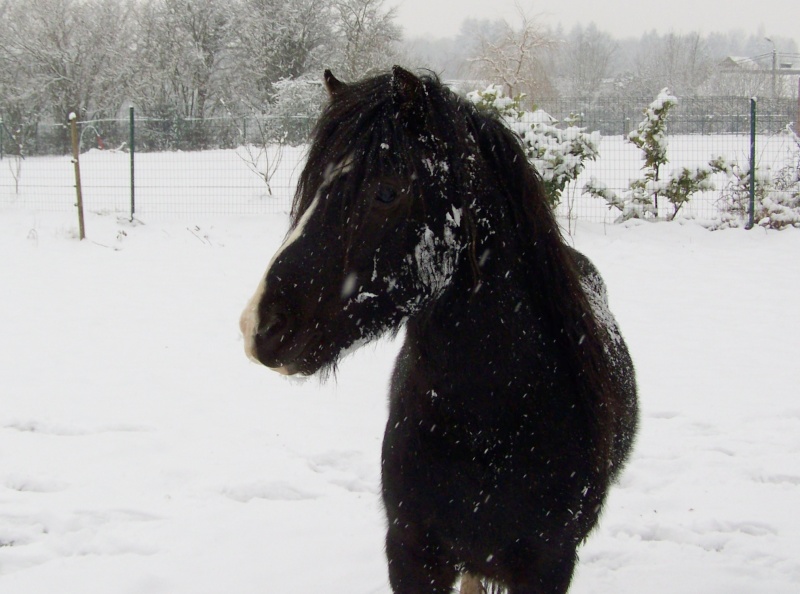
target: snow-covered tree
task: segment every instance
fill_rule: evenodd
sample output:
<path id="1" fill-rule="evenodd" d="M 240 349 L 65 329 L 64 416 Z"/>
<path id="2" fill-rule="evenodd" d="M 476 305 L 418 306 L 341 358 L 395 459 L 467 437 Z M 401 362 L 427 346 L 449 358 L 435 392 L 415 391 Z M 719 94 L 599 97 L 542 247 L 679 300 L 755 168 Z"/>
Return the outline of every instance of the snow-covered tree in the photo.
<path id="1" fill-rule="evenodd" d="M 617 45 L 609 34 L 600 31 L 592 24 L 585 28 L 580 25 L 576 26 L 558 47 L 560 70 L 560 74 L 566 82 L 566 87 L 562 92 L 581 97 L 590 97 L 599 95 L 602 90 L 604 79 L 610 77 L 612 70 L 612 58 L 617 50 Z"/>
<path id="2" fill-rule="evenodd" d="M 238 103 L 245 107 L 259 111 L 265 110 L 275 98 L 277 81 L 297 78 L 314 70 L 322 70 L 333 49 L 335 15 L 330 0 L 237 0 L 235 9 L 234 34 L 231 55 L 229 106 Z"/>
<path id="3" fill-rule="evenodd" d="M 5 130 L 4 139 L 4 146 L 7 153 L 12 143 L 14 147 L 10 152 L 25 153 L 28 138 L 35 133 L 37 123 L 41 120 L 44 113 L 48 111 L 49 103 L 46 93 L 32 84 L 31 72 L 25 67 L 20 67 L 25 63 L 23 53 L 13 41 L 12 32 L 5 14 L 9 9 L 8 4 L 0 6 L 0 112 Z"/>
<path id="4" fill-rule="evenodd" d="M 653 31 L 645 34 L 631 49 L 633 53 L 626 90 L 628 94 L 636 96 L 651 96 L 664 86 L 681 95 L 693 95 L 700 89 L 712 72 L 714 63 L 707 49 L 704 38 L 697 32 L 685 34 L 670 33 L 662 36 Z"/>
<path id="5" fill-rule="evenodd" d="M 574 125 L 579 119 L 574 116 L 565 121 L 566 127 L 562 128 L 544 121 L 536 121 L 526 130 L 521 133 L 531 162 L 541 174 L 553 207 L 560 202 L 568 186 L 573 183 L 584 169 L 587 161 L 595 161 L 599 155 L 600 132 L 587 133 L 585 128 Z"/>
<path id="6" fill-rule="evenodd" d="M 668 162 L 667 156 L 667 147 L 666 124 L 669 112 L 677 103 L 677 98 L 670 94 L 667 88 L 663 88 L 653 102 L 644 111 L 644 118 L 639 124 L 637 128 L 628 135 L 628 140 L 642 150 L 644 162 L 644 182 L 658 182 L 661 168 Z M 658 186 L 653 186 L 654 192 L 652 193 L 654 208 L 658 210 Z"/>
<path id="7" fill-rule="evenodd" d="M 115 113 L 124 94 L 124 82 L 128 69 L 126 52 L 131 42 L 131 6 L 114 0 L 8 0 L 4 6 L 0 51 L 3 68 L 13 68 L 16 72 L 8 81 L 14 83 L 14 89 L 4 89 L 4 93 L 17 98 L 26 97 L 36 105 L 48 106 L 50 117 L 59 122 L 66 122 L 69 113 L 74 112 L 82 117 Z"/>
<path id="8" fill-rule="evenodd" d="M 402 35 L 400 27 L 396 23 L 396 7 L 385 7 L 385 0 L 334 0 L 333 7 L 336 15 L 337 51 L 336 61 L 337 75 L 344 80 L 352 80 L 360 78 L 376 69 L 389 67 L 396 61 L 397 51 L 396 46 Z"/>
<path id="9" fill-rule="evenodd" d="M 229 3 L 223 0 L 195 0 L 191 2 L 180 0 L 151 0 L 140 7 L 138 31 L 136 69 L 131 98 L 146 113 L 151 116 L 193 118 L 201 120 L 212 114 L 224 87 L 222 76 L 226 51 L 230 43 L 230 29 L 232 18 Z"/>
<path id="10" fill-rule="evenodd" d="M 39 123 L 66 123 L 68 114 L 75 112 L 80 119 L 114 116 L 125 96 L 130 70 L 129 50 L 132 40 L 131 6 L 114 0 L 7 0 L 0 7 L 0 107 L 5 123 L 24 150 Z M 56 129 L 57 137 L 38 143 L 39 151 L 67 150 L 69 142 L 68 132 L 66 127 Z"/>
<path id="11" fill-rule="evenodd" d="M 480 37 L 478 54 L 470 58 L 475 73 L 479 78 L 501 85 L 507 97 L 525 94 L 531 97 L 552 94 L 552 85 L 544 64 L 543 53 L 555 47 L 556 41 L 540 21 L 519 9 L 518 27 L 503 21 L 500 32 L 491 36 L 485 35 Z"/>
<path id="12" fill-rule="evenodd" d="M 328 97 L 317 72 L 295 79 L 287 79 L 277 82 L 275 86 L 275 97 L 268 114 L 273 118 L 272 130 L 269 135 L 273 139 L 281 139 L 288 144 L 297 145 L 308 141 L 311 125 L 319 115 Z"/>

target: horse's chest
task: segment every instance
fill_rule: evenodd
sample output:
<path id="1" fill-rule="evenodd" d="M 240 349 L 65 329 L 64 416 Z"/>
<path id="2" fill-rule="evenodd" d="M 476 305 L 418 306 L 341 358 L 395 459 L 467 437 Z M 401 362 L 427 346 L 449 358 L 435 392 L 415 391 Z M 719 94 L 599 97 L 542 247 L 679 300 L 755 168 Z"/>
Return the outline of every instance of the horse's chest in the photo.
<path id="1" fill-rule="evenodd" d="M 536 455 L 536 442 L 550 441 L 544 430 L 547 423 L 533 404 L 533 397 L 521 393 L 516 395 L 518 402 L 510 404 L 508 397 L 488 390 L 482 393 L 453 392 L 439 388 L 411 389 L 393 390 L 385 438 L 384 456 L 391 458 L 406 467 L 428 468 L 439 474 L 474 472 L 469 469 L 474 466 L 480 474 L 485 474 L 487 470 L 508 473 L 520 469 L 524 472 Z"/>

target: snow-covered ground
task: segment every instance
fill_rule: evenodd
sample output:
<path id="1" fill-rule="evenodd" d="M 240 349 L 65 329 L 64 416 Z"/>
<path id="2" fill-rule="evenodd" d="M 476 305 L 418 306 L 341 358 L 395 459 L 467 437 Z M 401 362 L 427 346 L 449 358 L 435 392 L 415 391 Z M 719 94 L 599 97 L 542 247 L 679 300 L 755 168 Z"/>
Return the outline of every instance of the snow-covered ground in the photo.
<path id="1" fill-rule="evenodd" d="M 0 210 L 0 527 L 0 591 L 4 594 L 259 594 L 268 593 L 389 594 L 382 544 L 384 525 L 379 498 L 379 451 L 386 411 L 386 385 L 397 343 L 364 348 L 345 362 L 335 380 L 292 382 L 249 362 L 243 354 L 237 317 L 286 229 L 283 216 L 195 218 L 189 223 L 153 219 L 134 225 L 110 215 L 88 215 L 88 240 L 78 243 L 73 214 Z M 694 224 L 632 222 L 621 227 L 578 222 L 573 242 L 595 261 L 608 283 L 611 302 L 633 353 L 640 385 L 643 422 L 634 456 L 609 500 L 601 524 L 583 548 L 571 593 L 796 594 L 800 578 L 800 397 L 797 356 L 800 331 L 800 231 L 733 230 L 709 232 Z"/>

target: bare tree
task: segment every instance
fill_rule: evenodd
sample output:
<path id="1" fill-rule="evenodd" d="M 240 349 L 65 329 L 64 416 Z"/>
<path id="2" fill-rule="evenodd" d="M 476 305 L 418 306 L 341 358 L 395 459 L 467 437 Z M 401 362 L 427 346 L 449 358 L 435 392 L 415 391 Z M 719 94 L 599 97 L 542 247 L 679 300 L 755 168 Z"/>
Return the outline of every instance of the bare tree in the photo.
<path id="1" fill-rule="evenodd" d="M 507 95 L 513 97 L 523 93 L 533 96 L 552 93 L 552 86 L 544 65 L 543 53 L 555 47 L 556 42 L 544 25 L 518 7 L 519 19 L 519 26 L 515 27 L 503 20 L 499 36 L 481 36 L 478 55 L 471 59 L 476 75 L 489 81 L 502 84 Z"/>
<path id="2" fill-rule="evenodd" d="M 397 7 L 385 8 L 385 0 L 335 0 L 333 5 L 337 18 L 337 30 L 340 46 L 339 69 L 344 80 L 360 78 L 374 69 L 390 66 L 397 54 L 396 44 L 400 41 L 402 34 L 401 28 L 395 23 Z"/>
<path id="3" fill-rule="evenodd" d="M 561 60 L 563 67 L 563 72 L 568 84 L 568 93 L 579 96 L 594 96 L 601 92 L 603 80 L 611 75 L 612 58 L 617 50 L 617 45 L 608 34 L 598 30 L 595 25 L 591 24 L 586 28 L 579 26 L 575 27 L 560 48 Z"/>
<path id="4" fill-rule="evenodd" d="M 697 33 L 682 35 L 671 33 L 662 37 L 652 32 L 644 38 L 635 61 L 635 91 L 643 95 L 655 95 L 661 88 L 669 87 L 671 91 L 679 95 L 695 94 L 710 75 L 713 63 L 707 51 L 705 43 L 701 36 Z"/>

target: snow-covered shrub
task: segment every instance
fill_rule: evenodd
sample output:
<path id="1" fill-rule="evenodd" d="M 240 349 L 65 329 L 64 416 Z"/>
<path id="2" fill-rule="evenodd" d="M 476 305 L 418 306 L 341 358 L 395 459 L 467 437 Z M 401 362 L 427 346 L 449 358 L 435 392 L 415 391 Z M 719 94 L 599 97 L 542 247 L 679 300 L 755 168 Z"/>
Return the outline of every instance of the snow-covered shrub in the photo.
<path id="1" fill-rule="evenodd" d="M 666 198 L 674 210 L 669 219 L 674 219 L 684 204 L 688 202 L 695 192 L 714 189 L 711 179 L 713 167 L 682 168 L 671 172 L 667 177 L 663 176 L 663 167 L 668 163 L 667 148 L 666 122 L 670 110 L 677 104 L 678 100 L 665 88 L 644 111 L 644 118 L 628 136 L 628 140 L 642 150 L 644 163 L 642 177 L 629 181 L 628 188 L 621 195 L 615 192 L 596 179 L 592 179 L 584 186 L 583 193 L 605 200 L 609 207 L 622 211 L 618 221 L 634 218 L 658 217 L 658 200 L 660 196 Z"/>
<path id="2" fill-rule="evenodd" d="M 494 112 L 509 121 L 516 122 L 522 119 L 525 113 L 521 105 L 525 95 L 521 94 L 513 98 L 505 96 L 501 86 L 491 84 L 483 91 L 478 90 L 467 93 L 467 98 L 480 109 Z"/>
<path id="3" fill-rule="evenodd" d="M 526 147 L 529 159 L 540 173 L 553 206 L 557 205 L 568 185 L 575 181 L 584 169 L 586 160 L 595 161 L 599 155 L 600 132 L 586 133 L 585 129 L 570 125 L 564 129 L 542 122 L 536 122 L 520 132 Z"/>
<path id="4" fill-rule="evenodd" d="M 647 190 L 646 185 L 642 180 L 634 180 L 630 185 L 629 189 L 621 195 L 609 188 L 601 181 L 593 177 L 584 185 L 583 193 L 599 198 L 604 199 L 610 208 L 617 208 L 622 212 L 616 223 L 633 218 L 644 218 L 648 216 L 657 216 L 650 194 Z"/>
<path id="5" fill-rule="evenodd" d="M 600 132 L 587 133 L 586 129 L 576 126 L 577 117 L 572 116 L 564 121 L 566 127 L 561 128 L 556 125 L 557 121 L 542 110 L 526 112 L 521 105 L 523 94 L 513 98 L 505 96 L 501 88 L 491 84 L 486 90 L 469 92 L 468 98 L 480 108 L 493 111 L 501 116 L 509 127 L 519 135 L 523 142 L 528 158 L 542 177 L 550 204 L 554 207 L 559 204 L 566 189 L 584 169 L 586 160 L 595 160 L 599 154 Z"/>
<path id="6" fill-rule="evenodd" d="M 788 126 L 785 132 L 792 142 L 789 150 L 788 163 L 776 171 L 767 166 L 756 169 L 754 200 L 755 206 L 753 219 L 755 224 L 765 227 L 779 229 L 791 226 L 800 227 L 800 137 Z M 717 229 L 740 226 L 749 216 L 750 188 L 750 164 L 740 165 L 734 161 L 729 161 L 722 157 L 716 157 L 709 164 L 713 171 L 726 174 L 727 180 L 718 205 L 722 214 L 720 222 L 711 228 Z"/>
<path id="7" fill-rule="evenodd" d="M 659 189 L 655 194 L 662 194 L 675 208 L 670 218 L 674 219 L 683 205 L 690 200 L 691 195 L 699 191 L 714 190 L 714 185 L 711 178 L 713 172 L 710 167 L 701 166 L 692 168 L 683 167 L 679 170 L 671 172 L 670 178 L 665 183 L 661 184 Z"/>
<path id="8" fill-rule="evenodd" d="M 712 225 L 711 229 L 718 229 L 734 227 L 739 227 L 748 214 L 749 206 L 750 168 L 748 163 L 743 166 L 735 161 L 730 161 L 720 155 L 708 163 L 714 172 L 723 173 L 728 177 L 722 189 L 720 198 L 717 204 L 721 214 L 719 222 Z M 757 174 L 761 177 L 755 187 L 755 200 L 757 204 L 762 203 L 767 186 L 761 172 L 757 170 Z"/>

